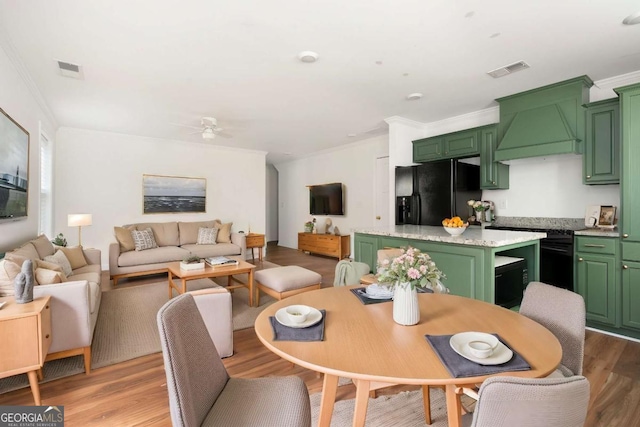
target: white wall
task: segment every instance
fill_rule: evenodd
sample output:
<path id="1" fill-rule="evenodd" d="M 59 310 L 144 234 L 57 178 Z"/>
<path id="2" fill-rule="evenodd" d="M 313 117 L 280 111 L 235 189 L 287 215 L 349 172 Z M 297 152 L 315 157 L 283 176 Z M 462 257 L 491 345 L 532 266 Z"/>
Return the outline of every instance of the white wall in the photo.
<path id="1" fill-rule="evenodd" d="M 279 245 L 297 249 L 297 233 L 303 231 L 304 223 L 312 218 L 309 212 L 309 191 L 307 186 L 341 181 L 344 185 L 345 216 L 331 216 L 333 224 L 340 229 L 341 234 L 350 234 L 353 227 L 374 226 L 375 216 L 375 172 L 376 158 L 388 155 L 388 137 L 383 135 L 346 146 L 340 149 L 330 150 L 308 157 L 275 165 L 279 174 Z M 323 225 L 326 217 L 316 216 L 318 224 Z"/>
<path id="2" fill-rule="evenodd" d="M 265 233 L 265 156 L 265 152 L 223 148 L 203 143 L 176 141 L 66 128 L 60 128 L 57 135 L 57 149 L 54 230 L 65 234 L 70 244 L 77 244 L 77 229 L 67 227 L 67 213 L 92 213 L 93 224 L 82 229 L 83 246 L 101 249 L 103 269 L 108 267 L 108 244 L 114 240 L 113 226 L 136 222 L 195 221 L 219 218 L 224 222 L 233 222 L 232 231 L 246 231 L 250 223 L 251 230 L 260 233 Z M 164 214 L 143 215 L 142 174 L 150 174 L 207 178 L 206 213 Z"/>
<path id="3" fill-rule="evenodd" d="M 272 241 L 278 241 L 278 170 L 272 165 L 267 165 L 266 168 L 266 234 L 265 238 L 267 242 Z"/>
<path id="4" fill-rule="evenodd" d="M 39 130 L 40 124 L 47 135 L 51 138 L 55 136 L 56 125 L 41 107 L 34 94 L 26 83 L 27 77 L 16 62 L 16 56 L 10 56 L 11 52 L 6 50 L 5 46 L 0 45 L 0 108 L 30 133 L 28 186 L 28 215 L 26 219 L 6 222 L 0 222 L 0 253 L 8 251 L 29 240 L 37 235 L 39 219 L 39 181 L 40 177 L 39 168 Z"/>

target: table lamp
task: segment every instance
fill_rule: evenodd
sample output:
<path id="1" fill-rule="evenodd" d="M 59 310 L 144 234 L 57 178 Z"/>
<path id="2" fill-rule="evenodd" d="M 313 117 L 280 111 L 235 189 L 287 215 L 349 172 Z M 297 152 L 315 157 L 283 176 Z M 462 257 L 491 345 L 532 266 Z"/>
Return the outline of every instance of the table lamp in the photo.
<path id="1" fill-rule="evenodd" d="M 81 226 L 87 226 L 92 225 L 92 214 L 68 214 L 68 226 L 71 227 L 78 226 L 78 245 L 80 246 L 82 245 L 81 240 Z"/>

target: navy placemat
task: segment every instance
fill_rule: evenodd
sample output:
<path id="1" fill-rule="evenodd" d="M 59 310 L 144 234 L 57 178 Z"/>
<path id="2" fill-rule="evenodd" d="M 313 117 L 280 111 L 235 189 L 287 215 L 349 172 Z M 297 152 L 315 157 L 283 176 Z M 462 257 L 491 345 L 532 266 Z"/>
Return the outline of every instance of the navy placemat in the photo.
<path id="1" fill-rule="evenodd" d="M 460 355 L 450 346 L 450 339 L 453 335 L 425 335 L 426 339 L 452 376 L 456 378 L 480 376 L 509 371 L 519 371 L 530 370 L 531 368 L 527 361 L 510 347 L 497 334 L 491 334 L 498 338 L 502 343 L 513 351 L 513 357 L 508 361 L 499 365 L 481 365 L 471 361 Z"/>
<path id="2" fill-rule="evenodd" d="M 281 324 L 276 320 L 274 316 L 270 316 L 269 318 L 274 335 L 273 341 L 324 341 L 324 330 L 326 314 L 326 310 L 321 309 L 322 319 L 314 325 L 304 328 L 293 328 Z"/>

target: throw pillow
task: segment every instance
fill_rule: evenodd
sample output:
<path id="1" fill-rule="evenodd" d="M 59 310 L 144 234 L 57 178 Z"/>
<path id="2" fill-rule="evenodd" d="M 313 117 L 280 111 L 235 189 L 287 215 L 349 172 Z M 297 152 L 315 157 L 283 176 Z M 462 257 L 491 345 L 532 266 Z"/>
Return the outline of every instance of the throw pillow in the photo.
<path id="1" fill-rule="evenodd" d="M 67 276 L 72 276 L 72 270 L 71 265 L 64 252 L 59 250 L 54 253 L 56 254 L 49 256 L 45 257 L 44 261 L 55 263 L 61 267 L 63 272 Z"/>
<path id="2" fill-rule="evenodd" d="M 62 272 L 62 268 L 57 264 L 50 262 L 42 260 L 36 260 L 35 263 L 35 267 L 36 269 L 40 268 L 50 270 L 59 271 L 57 272 Z"/>
<path id="3" fill-rule="evenodd" d="M 5 269 L 5 263 L 8 261 L 2 260 L 0 262 L 0 297 L 10 296 L 14 296 L 14 284 L 13 279 L 10 279 Z"/>
<path id="4" fill-rule="evenodd" d="M 114 227 L 115 236 L 120 246 L 120 252 L 126 252 L 131 251 L 135 249 L 135 245 L 131 231 L 135 228 L 131 227 Z"/>
<path id="5" fill-rule="evenodd" d="M 49 239 L 43 234 L 31 241 L 36 250 L 38 254 L 40 259 L 42 259 L 47 256 L 54 254 L 55 250 L 53 245 Z"/>
<path id="6" fill-rule="evenodd" d="M 231 241 L 230 236 L 231 232 L 232 222 L 224 224 L 220 223 L 222 222 L 217 221 L 214 226 L 219 229 L 217 237 L 217 242 L 220 243 L 230 243 Z"/>
<path id="7" fill-rule="evenodd" d="M 216 244 L 216 241 L 219 229 L 214 227 L 215 228 L 206 228 L 200 227 L 198 233 L 197 242 L 195 243 L 200 245 L 205 244 Z"/>
<path id="8" fill-rule="evenodd" d="M 88 264 L 84 256 L 84 252 L 83 251 L 82 246 L 77 246 L 73 247 L 59 247 L 58 251 L 63 251 L 73 270 L 86 266 Z"/>
<path id="9" fill-rule="evenodd" d="M 157 248 L 157 244 L 155 240 L 153 232 L 150 228 L 142 230 L 132 230 L 131 233 L 134 243 L 136 251 L 140 251 L 150 249 Z"/>
<path id="10" fill-rule="evenodd" d="M 20 273 L 21 269 L 21 264 L 19 264 L 9 259 L 5 258 L 4 263 L 4 269 L 9 279 L 13 281 L 18 274 Z"/>
<path id="11" fill-rule="evenodd" d="M 60 271 L 51 270 L 42 268 L 37 268 L 35 272 L 35 277 L 37 284 L 41 285 L 63 283 L 63 275 L 65 274 Z M 66 276 L 64 278 L 66 281 Z"/>

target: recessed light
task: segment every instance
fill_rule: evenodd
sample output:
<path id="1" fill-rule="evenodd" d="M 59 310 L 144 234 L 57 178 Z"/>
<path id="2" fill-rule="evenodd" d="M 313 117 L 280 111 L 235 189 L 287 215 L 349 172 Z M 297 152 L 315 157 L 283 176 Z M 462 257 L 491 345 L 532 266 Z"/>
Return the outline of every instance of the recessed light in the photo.
<path id="1" fill-rule="evenodd" d="M 349 137 L 354 137 L 358 134 L 354 133 L 350 133 L 346 135 Z"/>
<path id="2" fill-rule="evenodd" d="M 497 33 L 493 33 L 490 37 L 491 38 L 496 38 L 500 36 L 502 34 L 498 32 Z"/>
<path id="3" fill-rule="evenodd" d="M 284 152 L 284 155 L 288 156 L 292 155 L 292 152 Z"/>
<path id="4" fill-rule="evenodd" d="M 409 73 L 403 73 L 404 78 L 405 77 L 409 76 Z"/>
<path id="5" fill-rule="evenodd" d="M 628 25 L 632 25 L 639 24 L 640 22 L 640 11 L 637 12 L 632 14 L 628 16 L 623 20 L 623 24 Z"/>
<path id="6" fill-rule="evenodd" d="M 409 100 L 418 100 L 422 98 L 423 96 L 423 94 L 421 93 L 412 93 L 408 95 L 407 95 L 406 99 Z"/>
<path id="7" fill-rule="evenodd" d="M 379 60 L 374 62 L 378 65 L 382 65 L 383 63 L 383 61 Z"/>
<path id="8" fill-rule="evenodd" d="M 303 62 L 307 63 L 311 63 L 316 62 L 318 58 L 318 54 L 316 52 L 310 51 L 303 51 L 298 54 L 298 59 Z"/>

